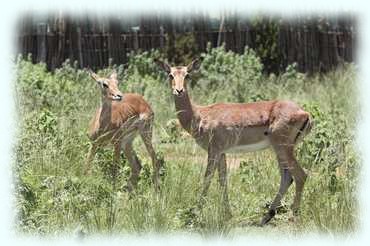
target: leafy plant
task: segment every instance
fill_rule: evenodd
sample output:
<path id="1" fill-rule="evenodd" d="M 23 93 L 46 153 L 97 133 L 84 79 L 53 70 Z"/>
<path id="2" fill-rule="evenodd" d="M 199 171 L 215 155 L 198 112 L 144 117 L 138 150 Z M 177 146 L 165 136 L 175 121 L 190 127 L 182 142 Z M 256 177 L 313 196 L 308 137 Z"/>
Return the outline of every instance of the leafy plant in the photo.
<path id="1" fill-rule="evenodd" d="M 224 100 L 229 101 L 244 102 L 249 95 L 253 94 L 250 89 L 255 87 L 260 81 L 262 77 L 262 64 L 253 50 L 246 48 L 243 54 L 239 55 L 230 51 L 226 52 L 224 45 L 220 47 L 211 49 L 210 44 L 207 49 L 207 53 L 202 54 L 202 61 L 200 69 L 199 80 L 196 84 L 202 91 L 211 91 L 212 99 L 213 101 Z M 218 88 L 223 88 L 223 90 L 219 90 Z"/>

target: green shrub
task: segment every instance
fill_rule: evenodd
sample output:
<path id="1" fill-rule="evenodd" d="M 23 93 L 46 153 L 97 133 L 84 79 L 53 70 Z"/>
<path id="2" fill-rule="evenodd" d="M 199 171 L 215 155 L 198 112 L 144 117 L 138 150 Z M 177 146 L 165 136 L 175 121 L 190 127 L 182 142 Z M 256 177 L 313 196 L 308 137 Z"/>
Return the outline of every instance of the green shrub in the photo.
<path id="1" fill-rule="evenodd" d="M 263 66 L 253 50 L 246 48 L 243 54 L 239 55 L 230 51 L 225 51 L 224 45 L 220 47 L 211 49 L 209 45 L 206 53 L 202 55 L 203 60 L 200 68 L 199 79 L 196 83 L 198 89 L 202 90 L 204 94 L 209 95 L 209 99 L 213 101 L 217 101 L 221 100 L 225 101 L 244 102 L 249 96 L 254 95 L 250 88 L 254 88 L 261 82 L 262 74 L 262 70 Z"/>
<path id="2" fill-rule="evenodd" d="M 271 18 L 267 18 L 255 17 L 252 22 L 252 27 L 255 33 L 256 39 L 255 46 L 255 50 L 258 57 L 260 57 L 263 64 L 266 64 L 266 71 L 272 71 L 272 70 L 276 71 L 280 69 L 276 64 L 280 64 L 281 54 L 278 49 L 279 35 L 279 30 L 280 26 L 277 19 Z"/>
<path id="3" fill-rule="evenodd" d="M 178 65 L 187 64 L 191 62 L 199 53 L 199 49 L 195 37 L 193 33 L 186 33 L 182 34 L 175 34 L 171 37 L 167 35 L 167 40 L 171 38 L 174 40 L 166 42 L 166 45 L 163 52 L 166 56 L 167 60 L 174 64 Z"/>

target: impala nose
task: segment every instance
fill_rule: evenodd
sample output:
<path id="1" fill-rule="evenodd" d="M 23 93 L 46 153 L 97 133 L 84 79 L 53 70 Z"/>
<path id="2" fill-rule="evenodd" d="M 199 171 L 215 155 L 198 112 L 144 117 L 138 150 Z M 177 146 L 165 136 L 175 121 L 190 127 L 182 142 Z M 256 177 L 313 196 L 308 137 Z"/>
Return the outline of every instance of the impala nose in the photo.
<path id="1" fill-rule="evenodd" d="M 180 95 L 182 94 L 183 90 L 183 89 L 178 90 L 177 88 L 176 90 L 177 94 Z"/>
<path id="2" fill-rule="evenodd" d="M 115 95 L 114 98 L 114 100 L 121 101 L 122 99 L 122 95 Z"/>

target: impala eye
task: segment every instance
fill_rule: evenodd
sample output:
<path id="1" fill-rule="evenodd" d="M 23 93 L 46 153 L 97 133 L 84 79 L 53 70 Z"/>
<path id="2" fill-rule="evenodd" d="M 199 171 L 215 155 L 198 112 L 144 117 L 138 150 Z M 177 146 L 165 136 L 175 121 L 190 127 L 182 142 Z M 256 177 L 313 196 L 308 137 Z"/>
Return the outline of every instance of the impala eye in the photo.
<path id="1" fill-rule="evenodd" d="M 105 83 L 103 83 L 103 87 L 106 88 L 108 88 L 108 85 Z"/>
<path id="2" fill-rule="evenodd" d="M 169 74 L 168 77 L 171 81 L 172 80 L 174 79 L 174 76 L 171 74 Z"/>

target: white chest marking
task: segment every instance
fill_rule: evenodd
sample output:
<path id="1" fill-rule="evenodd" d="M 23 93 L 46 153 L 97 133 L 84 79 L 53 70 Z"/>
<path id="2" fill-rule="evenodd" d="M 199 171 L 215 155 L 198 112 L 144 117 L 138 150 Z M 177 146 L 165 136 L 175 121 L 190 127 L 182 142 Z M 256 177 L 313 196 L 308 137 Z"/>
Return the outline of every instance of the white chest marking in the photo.
<path id="1" fill-rule="evenodd" d="M 259 142 L 253 144 L 245 145 L 241 145 L 233 147 L 230 148 L 225 151 L 226 153 L 230 153 L 247 152 L 252 152 L 264 149 L 270 146 L 270 143 L 268 139 L 266 139 Z"/>

